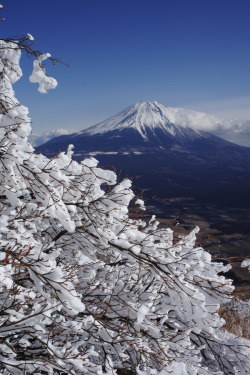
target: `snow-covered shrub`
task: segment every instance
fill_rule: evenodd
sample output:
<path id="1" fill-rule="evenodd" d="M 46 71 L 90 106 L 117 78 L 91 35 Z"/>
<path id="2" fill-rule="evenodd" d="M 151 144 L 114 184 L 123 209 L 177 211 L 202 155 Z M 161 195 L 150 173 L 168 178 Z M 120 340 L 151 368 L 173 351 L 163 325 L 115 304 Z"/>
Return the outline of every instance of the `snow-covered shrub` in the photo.
<path id="1" fill-rule="evenodd" d="M 79 163 L 72 160 L 72 148 L 52 159 L 36 154 L 27 139 L 30 133 L 30 122 L 27 108 L 19 104 L 11 86 L 21 75 L 19 60 L 22 47 L 18 43 L 1 41 L 0 46 L 0 207 L 0 374 L 116 374 L 122 369 L 127 369 L 137 375 L 249 374 L 248 349 L 237 339 L 226 339 L 219 333 L 223 322 L 217 313 L 220 303 L 229 301 L 232 290 L 231 282 L 218 274 L 229 269 L 220 263 L 213 263 L 209 254 L 195 244 L 197 228 L 174 244 L 171 229 L 160 229 L 154 217 L 149 223 L 130 218 L 128 206 L 134 198 L 130 180 L 125 180 L 117 184 L 115 172 L 98 168 L 96 159 L 88 159 Z M 51 88 L 55 82 L 39 71 L 40 65 L 36 63 L 32 80 L 40 83 L 40 92 Z"/>

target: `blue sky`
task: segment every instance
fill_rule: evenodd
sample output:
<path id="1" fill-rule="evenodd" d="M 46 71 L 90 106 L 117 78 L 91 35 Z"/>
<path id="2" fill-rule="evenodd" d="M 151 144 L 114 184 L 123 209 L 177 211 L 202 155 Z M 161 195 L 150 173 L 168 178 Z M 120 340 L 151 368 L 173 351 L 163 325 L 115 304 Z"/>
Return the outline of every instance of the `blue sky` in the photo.
<path id="1" fill-rule="evenodd" d="M 58 80 L 58 88 L 45 95 L 38 94 L 36 86 L 27 82 L 32 69 L 32 61 L 23 56 L 22 61 L 24 76 L 15 86 L 17 96 L 21 103 L 29 107 L 34 131 L 38 133 L 57 128 L 70 128 L 79 130 L 96 123 L 139 101 L 156 100 L 166 106 L 183 107 L 221 115 L 228 118 L 235 117 L 250 118 L 250 0 L 244 0 L 76 0 L 24 0 L 3 0 L 5 22 L 1 23 L 2 37 L 31 33 L 35 37 L 36 47 L 55 56 L 63 58 L 69 67 L 58 64 L 55 68 L 49 67 L 47 72 Z"/>

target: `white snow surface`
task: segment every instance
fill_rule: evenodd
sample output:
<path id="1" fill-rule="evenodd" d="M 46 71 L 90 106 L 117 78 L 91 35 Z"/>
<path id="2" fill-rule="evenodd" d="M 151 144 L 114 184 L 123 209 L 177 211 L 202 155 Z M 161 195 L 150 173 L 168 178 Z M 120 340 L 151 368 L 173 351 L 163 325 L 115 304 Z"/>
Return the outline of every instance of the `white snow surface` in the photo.
<path id="1" fill-rule="evenodd" d="M 119 153 L 116 151 L 105 152 L 99 151 L 94 151 L 89 153 L 90 156 L 103 155 L 115 155 Z"/>
<path id="2" fill-rule="evenodd" d="M 110 131 L 121 130 L 128 128 L 136 129 L 140 133 L 143 138 L 147 138 L 146 132 L 149 128 L 152 132 L 157 128 L 161 129 L 165 132 L 174 135 L 176 134 L 176 129 L 180 127 L 191 128 L 195 130 L 199 133 L 198 129 L 207 131 L 211 128 L 223 126 L 225 121 L 204 113 L 181 108 L 166 107 L 156 101 L 152 102 L 140 102 L 126 109 L 114 116 L 96 125 L 77 133 L 76 136 L 83 133 L 89 135 L 102 134 Z"/>

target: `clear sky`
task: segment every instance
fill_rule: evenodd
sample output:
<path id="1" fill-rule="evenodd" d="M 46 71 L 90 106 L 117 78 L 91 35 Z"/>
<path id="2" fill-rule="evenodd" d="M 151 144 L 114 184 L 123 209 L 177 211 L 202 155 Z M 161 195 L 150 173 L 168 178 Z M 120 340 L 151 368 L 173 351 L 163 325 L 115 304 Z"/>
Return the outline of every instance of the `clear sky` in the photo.
<path id="1" fill-rule="evenodd" d="M 1 23 L 2 37 L 31 33 L 35 37 L 36 47 L 55 56 L 63 58 L 69 67 L 58 64 L 55 68 L 49 66 L 48 73 L 58 80 L 58 88 L 45 95 L 38 94 L 36 86 L 27 81 L 32 69 L 32 61 L 22 57 L 24 78 L 15 85 L 16 94 L 21 103 L 29 107 L 34 131 L 38 133 L 57 128 L 70 128 L 79 130 L 96 123 L 139 101 L 158 101 L 166 106 L 183 107 L 221 115 L 228 118 L 238 117 L 250 119 L 250 0 L 70 0 L 24 0 L 3 0 L 5 22 Z"/>

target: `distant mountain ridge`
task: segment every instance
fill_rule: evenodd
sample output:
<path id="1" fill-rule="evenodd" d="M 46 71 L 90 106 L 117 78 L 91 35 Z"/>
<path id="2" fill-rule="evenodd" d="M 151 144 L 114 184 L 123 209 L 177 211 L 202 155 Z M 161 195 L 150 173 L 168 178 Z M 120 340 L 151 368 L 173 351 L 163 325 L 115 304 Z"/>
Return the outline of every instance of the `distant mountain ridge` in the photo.
<path id="1" fill-rule="evenodd" d="M 120 168 L 130 176 L 142 175 L 138 182 L 140 188 L 145 188 L 151 196 L 157 194 L 163 198 L 177 196 L 193 197 L 207 201 L 218 201 L 225 204 L 243 204 L 244 200 L 250 202 L 249 196 L 250 186 L 250 148 L 237 145 L 204 131 L 192 129 L 192 121 L 196 128 L 198 120 L 207 127 L 211 121 L 220 121 L 213 117 L 199 112 L 181 109 L 165 107 L 157 102 L 142 102 L 128 108 L 113 117 L 87 129 L 76 133 L 55 138 L 36 149 L 52 157 L 60 151 L 65 151 L 69 144 L 74 144 L 74 158 L 79 160 L 89 156 L 96 156 L 101 165 L 113 165 Z"/>
<path id="2" fill-rule="evenodd" d="M 45 132 L 41 134 L 37 134 L 32 132 L 30 136 L 29 137 L 29 141 L 32 145 L 33 147 L 37 147 L 47 142 L 52 139 L 62 135 L 67 135 L 71 134 L 75 132 L 74 130 L 62 129 L 55 129 L 57 130 L 53 130 Z"/>

